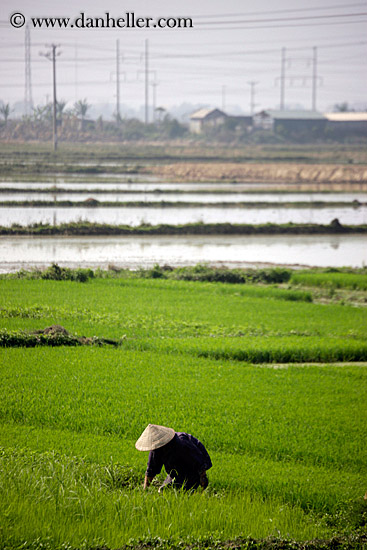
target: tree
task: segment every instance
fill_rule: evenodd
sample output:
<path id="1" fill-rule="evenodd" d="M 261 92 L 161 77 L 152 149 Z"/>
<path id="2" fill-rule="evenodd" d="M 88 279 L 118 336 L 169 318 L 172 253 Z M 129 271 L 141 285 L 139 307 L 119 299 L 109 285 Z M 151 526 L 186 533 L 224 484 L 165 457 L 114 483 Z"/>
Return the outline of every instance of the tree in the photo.
<path id="1" fill-rule="evenodd" d="M 51 121 L 52 119 L 52 105 L 53 104 L 49 103 L 43 106 L 37 106 L 33 108 L 33 116 L 34 120 L 39 121 L 44 121 L 46 120 Z"/>
<path id="2" fill-rule="evenodd" d="M 155 110 L 156 115 L 157 113 L 158 123 L 161 123 L 162 120 L 165 112 L 167 110 L 162 107 L 157 107 Z"/>
<path id="3" fill-rule="evenodd" d="M 334 105 L 334 110 L 337 112 L 349 112 L 354 111 L 354 109 L 350 107 L 348 103 L 346 102 L 342 102 L 342 103 Z"/>
<path id="4" fill-rule="evenodd" d="M 67 103 L 67 101 L 63 100 L 59 100 L 61 101 L 57 101 L 56 106 L 57 114 L 57 118 L 61 120 Z"/>
<path id="5" fill-rule="evenodd" d="M 176 119 L 172 119 L 169 114 L 166 114 L 162 123 L 161 122 L 161 127 L 163 131 L 168 137 L 172 139 L 176 138 L 181 137 L 187 132 L 187 128 L 179 123 Z"/>
<path id="6" fill-rule="evenodd" d="M 5 128 L 7 125 L 8 119 L 11 111 L 9 103 L 1 105 L 0 110 L 0 112 L 4 119 L 5 123 Z"/>
<path id="7" fill-rule="evenodd" d="M 116 121 L 117 126 L 118 125 L 121 124 L 122 120 L 122 118 L 120 114 L 120 113 L 115 112 L 117 113 L 114 113 L 114 117 Z"/>
<path id="8" fill-rule="evenodd" d="M 90 104 L 88 104 L 86 99 L 82 100 L 78 100 L 74 105 L 74 109 L 76 116 L 81 118 L 81 126 L 83 130 L 84 128 L 84 123 L 87 112 L 90 108 Z"/>

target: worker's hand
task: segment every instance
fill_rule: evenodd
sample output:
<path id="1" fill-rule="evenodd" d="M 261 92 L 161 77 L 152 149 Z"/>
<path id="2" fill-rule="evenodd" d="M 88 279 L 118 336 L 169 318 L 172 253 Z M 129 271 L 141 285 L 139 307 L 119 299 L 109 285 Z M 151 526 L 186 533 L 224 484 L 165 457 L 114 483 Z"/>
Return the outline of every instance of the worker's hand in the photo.
<path id="1" fill-rule="evenodd" d="M 208 480 L 207 476 L 206 471 L 203 471 L 200 475 L 200 484 L 205 490 L 208 486 Z"/>
<path id="2" fill-rule="evenodd" d="M 146 490 L 150 485 L 153 479 L 154 478 L 152 478 L 145 476 L 144 484 L 143 489 Z"/>

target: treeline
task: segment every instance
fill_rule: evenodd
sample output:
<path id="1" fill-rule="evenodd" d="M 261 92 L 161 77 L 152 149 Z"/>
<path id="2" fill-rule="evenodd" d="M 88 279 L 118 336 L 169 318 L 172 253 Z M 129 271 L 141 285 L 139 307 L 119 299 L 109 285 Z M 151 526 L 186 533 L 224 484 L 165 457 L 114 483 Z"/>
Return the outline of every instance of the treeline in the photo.
<path id="1" fill-rule="evenodd" d="M 113 120 L 104 120 L 101 116 L 94 120 L 87 118 L 86 114 L 80 115 L 81 105 L 79 110 L 68 111 L 58 114 L 57 125 L 58 142 L 93 142 L 97 143 L 140 142 L 152 143 L 167 142 L 174 140 L 184 141 L 188 143 L 234 145 L 257 145 L 261 144 L 274 145 L 337 143 L 366 143 L 367 137 L 365 133 L 354 133 L 350 131 L 341 132 L 327 127 L 321 130 L 317 128 L 312 129 L 292 130 L 280 126 L 272 130 L 234 126 L 230 120 L 219 126 L 206 128 L 199 134 L 194 134 L 189 130 L 189 126 L 172 117 L 167 113 L 162 118 L 147 124 L 137 118 Z M 32 116 L 24 116 L 19 119 L 6 118 L 0 122 L 0 141 L 36 141 L 43 142 L 52 141 L 53 135 L 52 110 L 47 106 L 43 108 L 38 108 Z"/>
<path id="2" fill-rule="evenodd" d="M 96 120 L 82 119 L 74 114 L 68 114 L 59 118 L 57 128 L 59 141 L 95 142 L 132 141 L 153 141 L 177 139 L 189 135 L 188 127 L 167 115 L 162 121 L 146 124 L 137 119 L 130 119 L 118 121 L 104 121 L 101 116 Z M 32 140 L 41 141 L 52 141 L 52 120 L 48 117 L 37 118 L 29 117 L 23 117 L 20 119 L 3 121 L 0 125 L 0 141 L 17 140 L 28 141 Z"/>

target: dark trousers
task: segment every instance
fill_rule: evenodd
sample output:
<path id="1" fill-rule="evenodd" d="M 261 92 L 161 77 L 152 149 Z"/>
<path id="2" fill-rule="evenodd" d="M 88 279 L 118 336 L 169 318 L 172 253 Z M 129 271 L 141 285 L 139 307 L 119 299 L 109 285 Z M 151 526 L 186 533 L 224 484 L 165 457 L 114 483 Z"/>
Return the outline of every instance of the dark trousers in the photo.
<path id="1" fill-rule="evenodd" d="M 178 489 L 182 488 L 186 490 L 197 490 L 200 486 L 200 477 L 190 479 L 186 479 L 182 481 L 178 480 L 180 479 L 173 478 L 168 474 L 162 485 L 159 489 L 161 491 L 169 487 Z M 205 489 L 208 485 L 208 480 L 206 477 L 206 483 L 204 487 Z"/>

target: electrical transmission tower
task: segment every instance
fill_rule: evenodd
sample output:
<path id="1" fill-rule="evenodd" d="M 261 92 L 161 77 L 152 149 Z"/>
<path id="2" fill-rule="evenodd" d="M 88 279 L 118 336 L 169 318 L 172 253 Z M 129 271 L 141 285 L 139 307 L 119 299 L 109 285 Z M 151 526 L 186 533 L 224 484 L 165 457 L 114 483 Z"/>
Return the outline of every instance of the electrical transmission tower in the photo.
<path id="1" fill-rule="evenodd" d="M 309 81 L 311 81 L 312 87 L 312 110 L 316 110 L 317 96 L 317 88 L 319 84 L 322 84 L 323 79 L 317 75 L 317 47 L 313 47 L 313 53 L 312 57 L 301 58 L 291 57 L 287 56 L 286 48 L 282 48 L 281 53 L 281 70 L 280 77 L 276 78 L 276 83 L 280 81 L 280 110 L 285 110 L 285 88 L 287 82 L 291 86 L 300 86 L 304 88 L 308 86 Z M 306 63 L 306 67 L 312 66 L 312 75 L 304 74 L 286 74 L 286 67 L 289 68 L 292 62 L 297 62 L 298 65 L 301 62 Z"/>
<path id="2" fill-rule="evenodd" d="M 155 75 L 157 71 L 149 69 L 149 41 L 147 38 L 145 41 L 145 51 L 142 57 L 144 60 L 145 66 L 145 70 L 138 70 L 138 78 L 140 73 L 144 73 L 145 89 L 145 124 L 149 124 L 149 86 L 152 85 L 149 80 L 150 73 Z M 155 89 L 153 83 L 153 89 Z M 155 76 L 154 81 L 155 83 Z"/>
<path id="3" fill-rule="evenodd" d="M 56 87 L 56 57 L 61 55 L 61 52 L 56 52 L 56 49 L 61 45 L 52 44 L 47 46 L 51 49 L 45 54 L 40 52 L 40 55 L 42 55 L 51 61 L 52 61 L 53 86 L 53 146 L 55 152 L 57 149 L 57 110 Z"/>
<path id="4" fill-rule="evenodd" d="M 156 80 L 156 76 L 154 73 L 154 80 L 151 84 L 151 85 L 153 89 L 153 103 L 152 107 L 153 115 L 153 123 L 157 122 L 156 121 L 156 106 L 157 100 L 156 102 L 157 93 L 156 89 L 159 83 Z"/>
<path id="5" fill-rule="evenodd" d="M 119 39 L 116 39 L 116 71 L 110 74 L 110 80 L 116 79 L 116 109 L 115 116 L 117 125 L 122 121 L 120 105 L 121 93 L 121 76 L 122 74 L 126 83 L 126 71 L 121 71 L 120 66 L 120 62 L 123 57 L 120 53 L 120 46 Z"/>
<path id="6" fill-rule="evenodd" d="M 145 124 L 149 124 L 149 42 L 147 38 L 145 41 Z"/>
<path id="7" fill-rule="evenodd" d="M 121 120 L 120 107 L 120 52 L 119 41 L 117 38 L 116 43 L 116 120 L 117 124 L 119 124 Z"/>
<path id="8" fill-rule="evenodd" d="M 25 94 L 24 99 L 25 109 L 25 113 L 27 116 L 31 114 L 33 106 L 32 92 L 31 73 L 31 61 L 30 38 L 30 32 L 29 25 L 26 25 L 25 30 Z"/>
<path id="9" fill-rule="evenodd" d="M 250 114 L 252 115 L 254 114 L 255 106 L 257 105 L 255 102 L 255 86 L 259 83 L 254 81 L 249 81 L 248 84 L 249 84 L 251 88 L 250 99 Z"/>

